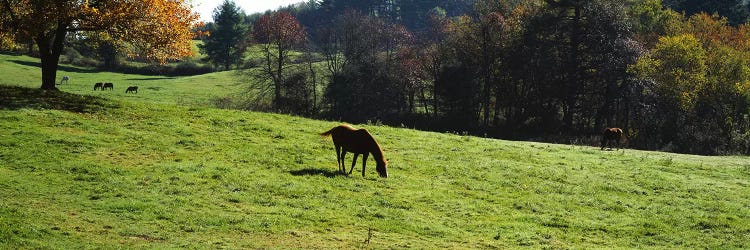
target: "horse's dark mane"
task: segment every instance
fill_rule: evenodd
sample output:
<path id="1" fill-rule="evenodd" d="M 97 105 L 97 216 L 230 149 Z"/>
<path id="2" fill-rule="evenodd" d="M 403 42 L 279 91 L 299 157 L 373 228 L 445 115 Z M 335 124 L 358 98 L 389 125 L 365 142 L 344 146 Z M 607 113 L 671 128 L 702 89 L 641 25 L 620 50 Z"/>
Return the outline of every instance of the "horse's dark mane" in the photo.
<path id="1" fill-rule="evenodd" d="M 371 152 L 376 161 L 377 161 L 380 163 L 385 163 L 386 160 L 385 159 L 383 151 L 380 145 L 373 138 L 375 148 L 376 149 Z M 371 138 L 373 137 L 371 136 L 370 136 Z"/>

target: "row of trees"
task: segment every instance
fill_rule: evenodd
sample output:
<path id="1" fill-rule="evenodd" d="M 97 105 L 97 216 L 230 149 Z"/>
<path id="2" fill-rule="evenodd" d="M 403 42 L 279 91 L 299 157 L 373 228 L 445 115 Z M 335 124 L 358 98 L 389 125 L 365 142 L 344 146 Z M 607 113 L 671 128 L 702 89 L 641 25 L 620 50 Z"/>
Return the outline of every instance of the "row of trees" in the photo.
<path id="1" fill-rule="evenodd" d="M 269 105 L 273 110 L 359 122 L 373 120 L 443 131 L 463 131 L 503 138 L 573 141 L 596 134 L 605 126 L 625 127 L 632 147 L 706 154 L 750 153 L 750 66 L 750 32 L 741 11 L 733 11 L 731 19 L 702 13 L 683 15 L 665 6 L 695 7 L 687 1 L 631 0 L 484 0 L 448 1 L 388 0 L 359 1 L 327 0 L 306 2 L 282 11 L 247 17 L 229 0 L 216 10 L 202 49 L 213 63 L 227 69 L 241 64 L 248 43 L 255 43 L 261 52 L 251 80 L 261 93 L 271 93 Z M 110 41 L 114 50 L 122 49 L 158 61 L 180 58 L 190 53 L 188 40 L 194 36 L 197 17 L 183 1 L 144 0 L 140 1 L 58 1 L 0 0 L 0 45 L 31 41 L 38 45 L 42 64 L 42 89 L 54 89 L 56 67 L 67 36 Z M 744 1 L 722 1 L 704 5 L 721 10 L 726 6 L 748 9 Z"/>
<path id="2" fill-rule="evenodd" d="M 323 25 L 307 27 L 307 37 L 301 25 L 277 25 L 280 20 L 296 23 L 288 12 L 267 13 L 255 23 L 253 35 L 258 43 L 265 44 L 264 72 L 275 91 L 273 106 L 276 110 L 317 115 L 354 122 L 373 120 L 443 131 L 463 131 L 503 138 L 552 140 L 570 142 L 598 134 L 603 127 L 618 126 L 626 129 L 631 147 L 703 154 L 750 153 L 750 61 L 750 33 L 747 25 L 732 25 L 727 18 L 703 13 L 687 16 L 665 7 L 660 0 L 627 1 L 599 0 L 577 0 L 513 1 L 485 0 L 474 2 L 472 11 L 460 16 L 450 16 L 438 6 L 427 13 L 424 28 L 412 32 L 401 20 L 390 15 L 380 15 L 381 9 L 349 8 Z M 293 47 L 299 50 L 313 51 L 324 59 L 327 83 L 320 101 L 310 99 L 317 96 L 318 89 L 312 67 L 287 68 L 292 58 L 285 55 Z M 327 13 L 326 0 L 313 10 Z M 287 34 L 292 29 L 294 37 L 272 37 L 268 34 Z M 289 27 L 286 31 L 270 31 L 268 27 Z M 302 59 L 311 57 L 296 57 L 299 66 Z M 409 1 L 384 1 L 391 3 L 404 3 Z"/>

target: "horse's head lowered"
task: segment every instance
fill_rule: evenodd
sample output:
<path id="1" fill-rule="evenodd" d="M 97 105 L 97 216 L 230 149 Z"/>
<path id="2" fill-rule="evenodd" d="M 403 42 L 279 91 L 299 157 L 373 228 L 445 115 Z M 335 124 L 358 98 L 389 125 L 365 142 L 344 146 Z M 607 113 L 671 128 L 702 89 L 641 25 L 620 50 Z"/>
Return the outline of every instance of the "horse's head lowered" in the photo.
<path id="1" fill-rule="evenodd" d="M 383 161 L 377 161 L 376 166 L 376 170 L 380 176 L 381 177 L 386 178 L 388 177 L 387 168 L 387 160 L 383 159 Z"/>

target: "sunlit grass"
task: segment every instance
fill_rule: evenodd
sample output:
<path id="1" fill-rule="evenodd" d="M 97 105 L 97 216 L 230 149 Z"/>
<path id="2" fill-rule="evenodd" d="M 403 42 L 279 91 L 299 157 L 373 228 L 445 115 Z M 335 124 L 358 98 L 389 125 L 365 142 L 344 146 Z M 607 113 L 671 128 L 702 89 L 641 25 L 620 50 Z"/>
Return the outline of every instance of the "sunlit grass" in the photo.
<path id="1" fill-rule="evenodd" d="M 232 93 L 234 86 L 217 82 L 230 80 L 230 75 L 210 74 L 201 76 L 139 80 L 144 92 L 126 95 L 123 87 L 141 76 L 96 72 L 66 71 L 72 78 L 69 85 L 59 85 L 63 93 L 38 91 L 38 82 L 21 72 L 38 76 L 37 68 L 11 60 L 28 60 L 1 54 L 0 69 L 5 76 L 0 82 L 0 210 L 0 248 L 232 248 L 522 248 L 750 248 L 750 157 L 708 157 L 632 150 L 602 151 L 596 147 L 507 141 L 364 124 L 354 126 L 368 128 L 382 146 L 389 161 L 389 179 L 378 178 L 371 159 L 364 179 L 359 175 L 360 163 L 352 176 L 338 175 L 332 140 L 318 135 L 339 122 L 319 121 L 284 115 L 216 109 L 204 105 L 213 97 Z M 86 86 L 109 78 L 116 85 L 115 91 L 92 91 Z"/>
<path id="2" fill-rule="evenodd" d="M 240 77 L 233 71 L 220 72 L 196 76 L 174 77 L 137 75 L 98 71 L 92 68 L 83 68 L 66 65 L 62 65 L 57 73 L 58 81 L 64 76 L 70 76 L 68 84 L 56 85 L 60 90 L 71 93 L 117 99 L 183 105 L 204 106 L 212 104 L 216 99 L 234 95 L 242 92 L 248 84 L 246 78 Z M 0 85 L 19 86 L 37 88 L 41 86 L 41 72 L 38 59 L 25 56 L 16 56 L 0 54 L 0 71 L 4 72 L 0 81 Z M 110 82 L 114 83 L 114 89 L 102 91 L 93 89 L 95 82 Z M 128 94 L 124 92 L 128 86 L 139 86 L 138 94 Z"/>

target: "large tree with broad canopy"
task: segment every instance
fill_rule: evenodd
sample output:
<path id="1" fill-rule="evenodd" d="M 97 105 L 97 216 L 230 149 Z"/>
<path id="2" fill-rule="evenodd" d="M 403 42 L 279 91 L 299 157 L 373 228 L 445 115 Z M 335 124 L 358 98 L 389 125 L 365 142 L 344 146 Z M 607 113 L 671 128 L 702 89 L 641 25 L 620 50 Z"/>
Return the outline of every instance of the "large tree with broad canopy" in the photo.
<path id="1" fill-rule="evenodd" d="M 17 40 L 33 41 L 38 47 L 42 71 L 42 89 L 56 90 L 55 81 L 60 55 L 63 50 L 65 37 L 72 33 L 79 35 L 101 35 L 109 39 L 128 42 L 131 56 L 136 54 L 150 60 L 163 62 L 168 60 L 181 58 L 192 53 L 190 41 L 194 35 L 191 30 L 197 23 L 198 15 L 191 10 L 191 6 L 184 0 L 59 0 L 55 1 L 37 0 L 0 0 L 0 33 L 10 34 Z"/>

